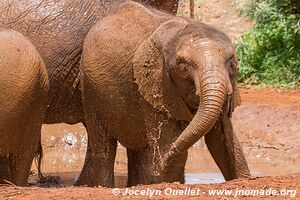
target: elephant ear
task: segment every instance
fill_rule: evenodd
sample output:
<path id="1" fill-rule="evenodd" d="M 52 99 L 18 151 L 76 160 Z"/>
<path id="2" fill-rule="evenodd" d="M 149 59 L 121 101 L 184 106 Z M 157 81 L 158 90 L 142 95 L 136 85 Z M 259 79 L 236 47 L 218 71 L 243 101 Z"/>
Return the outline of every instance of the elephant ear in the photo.
<path id="1" fill-rule="evenodd" d="M 179 120 L 191 120 L 192 115 L 171 81 L 169 74 L 164 52 L 169 50 L 165 49 L 165 46 L 181 31 L 186 28 L 187 22 L 184 18 L 172 18 L 172 19 L 160 25 L 148 38 L 143 41 L 136 51 L 133 60 L 133 68 L 134 76 L 140 92 L 144 99 L 153 106 L 156 110 L 166 112 L 169 116 Z"/>
<path id="2" fill-rule="evenodd" d="M 241 105 L 241 100 L 239 91 L 238 86 L 237 79 L 235 79 L 233 83 L 233 105 L 232 103 L 233 109 Z"/>
<path id="3" fill-rule="evenodd" d="M 229 98 L 228 103 L 228 117 L 231 117 L 233 112 L 236 107 L 240 106 L 241 102 L 240 94 L 239 92 L 237 78 L 237 69 L 235 66 L 234 71 L 234 73 L 233 73 L 231 78 L 230 79 L 232 90 L 232 94 Z"/>

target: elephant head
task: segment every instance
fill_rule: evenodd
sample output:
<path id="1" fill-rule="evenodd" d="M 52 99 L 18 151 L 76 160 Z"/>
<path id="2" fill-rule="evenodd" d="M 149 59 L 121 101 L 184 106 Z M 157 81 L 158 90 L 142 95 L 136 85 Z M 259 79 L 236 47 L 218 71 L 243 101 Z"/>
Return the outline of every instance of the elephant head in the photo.
<path id="1" fill-rule="evenodd" d="M 166 112 L 169 116 L 178 120 L 186 120 L 191 122 L 189 124 L 177 139 L 170 147 L 170 150 L 166 153 L 161 171 L 162 176 L 170 170 L 173 164 L 180 153 L 187 150 L 211 129 L 214 125 L 223 109 L 229 109 L 229 113 L 233 112 L 233 108 L 239 104 L 239 94 L 237 89 L 236 76 L 236 61 L 233 47 L 229 38 L 223 33 L 207 25 L 190 21 L 187 19 L 176 17 L 162 24 L 139 46 L 134 55 L 133 66 L 134 76 L 138 85 L 140 92 L 146 101 L 159 111 Z"/>

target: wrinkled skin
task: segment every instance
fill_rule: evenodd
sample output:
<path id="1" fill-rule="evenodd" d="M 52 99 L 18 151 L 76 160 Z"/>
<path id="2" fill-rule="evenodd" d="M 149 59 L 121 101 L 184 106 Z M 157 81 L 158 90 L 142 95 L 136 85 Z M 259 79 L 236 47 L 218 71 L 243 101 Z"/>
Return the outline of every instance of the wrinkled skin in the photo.
<path id="1" fill-rule="evenodd" d="M 0 26 L 13 29 L 21 33 L 32 42 L 40 54 L 45 64 L 49 79 L 50 89 L 48 100 L 49 105 L 46 109 L 46 114 L 43 123 L 59 123 L 64 122 L 69 124 L 73 124 L 81 122 L 85 125 L 85 120 L 82 105 L 79 74 L 79 65 L 82 49 L 83 41 L 91 26 L 125 0 L 95 0 L 4 0 L 0 0 Z M 177 10 L 178 0 L 162 1 L 139 0 L 139 1 L 174 14 Z M 0 166 L 7 166 L 10 159 L 7 155 L 11 152 L 11 148 L 16 147 L 15 145 L 5 146 L 0 145 L 1 151 L 6 151 L 1 155 Z M 17 184 L 24 185 L 24 178 L 13 182 Z M 3 169 L 0 172 L 5 174 L 14 173 Z M 37 120 L 42 120 L 42 116 L 36 115 Z M 7 138 L 0 141 L 6 144 Z M 31 148 L 35 149 L 35 141 Z M 38 136 L 37 130 L 33 133 Z M 23 129 L 21 125 L 16 128 Z M 32 154 L 26 154 L 30 157 L 31 159 Z M 4 61 L 0 58 L 0 64 Z M 9 134 L 0 132 L 6 136 Z M 21 146 L 20 151 L 25 148 Z M 25 177 L 23 171 L 21 176 Z M 28 166 L 28 162 L 24 165 Z M 35 56 L 30 54 L 28 56 Z"/>
<path id="2" fill-rule="evenodd" d="M 33 158 L 37 154 L 41 131 L 42 122 L 45 114 L 47 103 L 49 86 L 47 73 L 43 62 L 35 47 L 22 35 L 15 31 L 0 28 L 0 184 L 5 180 L 21 186 L 26 186 Z"/>
<path id="3" fill-rule="evenodd" d="M 187 150 L 203 136 L 210 152 L 223 174 L 226 180 L 250 176 L 248 167 L 240 145 L 235 135 L 229 118 L 234 109 L 239 103 L 239 97 L 236 80 L 236 60 L 233 47 L 228 37 L 221 32 L 209 26 L 178 17 L 174 17 L 157 11 L 147 9 L 141 5 L 133 2 L 128 2 L 123 4 L 112 14 L 99 21 L 90 31 L 85 40 L 81 63 L 83 104 L 88 133 L 88 152 L 82 172 L 76 184 L 100 185 L 110 187 L 114 186 L 113 173 L 115 156 L 118 141 L 127 148 L 128 164 L 128 186 L 140 184 L 149 184 L 164 181 L 172 181 L 184 182 L 184 168 L 187 156 Z"/>
<path id="4" fill-rule="evenodd" d="M 84 121 L 79 84 L 79 63 L 82 50 L 83 41 L 91 26 L 125 0 L 119 0 L 113 1 L 105 0 L 64 0 L 60 1 L 52 0 L 0 0 L 0 25 L 17 30 L 28 38 L 36 46 L 44 61 L 49 75 L 50 87 L 50 96 L 49 105 L 44 123 L 58 123 L 63 122 L 73 124 Z M 178 0 L 166 1 L 147 1 L 145 2 L 157 7 L 169 11 L 176 10 Z M 139 0 L 141 3 L 145 0 Z"/>

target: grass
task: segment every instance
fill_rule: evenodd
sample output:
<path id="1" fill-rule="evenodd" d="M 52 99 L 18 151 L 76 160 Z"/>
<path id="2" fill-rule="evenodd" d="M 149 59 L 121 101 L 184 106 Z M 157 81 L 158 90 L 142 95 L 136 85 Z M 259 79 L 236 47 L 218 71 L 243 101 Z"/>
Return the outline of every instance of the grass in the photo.
<path id="1" fill-rule="evenodd" d="M 297 0 L 252 0 L 248 8 L 244 13 L 256 22 L 252 29 L 244 34 L 242 40 L 236 46 L 237 56 L 239 60 L 240 67 L 238 76 L 241 83 L 249 85 L 255 85 L 264 84 L 277 86 L 285 88 L 300 88 L 300 17 L 298 8 L 299 4 Z"/>

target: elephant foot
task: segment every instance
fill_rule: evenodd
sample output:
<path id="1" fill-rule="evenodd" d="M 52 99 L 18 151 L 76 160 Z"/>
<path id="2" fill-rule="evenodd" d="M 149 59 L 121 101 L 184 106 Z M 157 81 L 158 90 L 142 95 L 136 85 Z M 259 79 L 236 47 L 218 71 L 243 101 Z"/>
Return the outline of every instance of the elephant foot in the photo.
<path id="1" fill-rule="evenodd" d="M 10 160 L 9 156 L 0 156 L 0 184 L 5 184 L 7 180 L 8 181 L 11 181 L 11 177 L 10 164 L 9 165 L 10 161 Z"/>
<path id="2" fill-rule="evenodd" d="M 98 143 L 99 147 L 94 150 L 91 150 L 92 147 L 88 146 L 88 148 L 86 156 L 84 165 L 80 175 L 76 181 L 74 185 L 77 186 L 85 185 L 88 186 L 97 186 L 110 187 L 110 188 L 114 187 L 114 164 L 116 152 L 117 144 L 116 140 L 112 140 L 105 143 Z"/>
<path id="3" fill-rule="evenodd" d="M 95 186 L 99 186 L 113 188 L 114 186 L 114 175 L 113 170 L 111 167 L 104 169 L 105 168 L 101 166 L 103 165 L 98 165 L 91 160 L 87 161 L 86 159 L 84 166 L 84 167 L 80 175 L 76 181 L 74 185 L 75 186 L 88 186 L 92 187 Z"/>
<path id="4" fill-rule="evenodd" d="M 38 143 L 40 136 L 41 124 L 36 126 L 30 126 L 23 129 L 23 131 L 19 132 L 18 135 L 23 136 L 18 144 L 18 148 L 13 151 L 8 155 L 0 156 L 0 183 L 8 183 L 5 181 L 8 181 L 19 186 L 26 186 L 33 160 L 35 155 L 36 155 Z"/>
<path id="5" fill-rule="evenodd" d="M 182 154 L 178 157 L 178 161 L 175 166 L 173 166 L 172 170 L 167 173 L 162 181 L 160 176 L 159 171 L 161 163 L 159 160 L 153 159 L 153 150 L 149 147 L 138 150 L 133 150 L 127 149 L 128 163 L 128 181 L 127 186 L 129 187 L 141 184 L 153 184 L 161 182 L 177 182 L 184 183 L 184 167 L 186 162 L 187 156 L 187 152 L 182 152 Z"/>
<path id="6" fill-rule="evenodd" d="M 87 113 L 86 117 L 88 137 L 88 144 L 86 156 L 84 165 L 80 175 L 75 183 L 75 186 L 85 185 L 88 186 L 93 186 L 114 187 L 114 165 L 116 153 L 117 145 L 117 140 L 111 137 L 104 128 L 101 124 L 99 120 L 94 112 L 85 112 Z"/>
<path id="7" fill-rule="evenodd" d="M 137 150 L 133 150 L 127 149 L 128 165 L 128 179 L 127 186 L 129 187 L 134 186 L 140 184 L 151 184 L 158 183 L 159 181 L 158 177 L 159 176 L 155 175 L 153 168 L 154 169 L 153 163 L 151 163 L 151 157 L 147 154 L 150 152 L 148 148 L 144 148 L 144 149 Z"/>
<path id="8" fill-rule="evenodd" d="M 212 129 L 205 137 L 205 141 L 209 151 L 217 165 L 221 171 L 226 181 L 227 181 L 239 178 L 247 178 L 251 176 L 245 157 L 243 153 L 242 148 L 234 132 L 230 119 L 225 115 L 221 116 Z"/>

